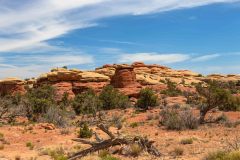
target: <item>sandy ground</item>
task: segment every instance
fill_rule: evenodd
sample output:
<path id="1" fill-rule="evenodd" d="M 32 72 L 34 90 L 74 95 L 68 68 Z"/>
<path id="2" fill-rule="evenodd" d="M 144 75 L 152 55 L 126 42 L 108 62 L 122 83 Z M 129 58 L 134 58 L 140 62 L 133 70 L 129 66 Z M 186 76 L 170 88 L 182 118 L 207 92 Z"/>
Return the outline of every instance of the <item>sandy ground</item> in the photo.
<path id="1" fill-rule="evenodd" d="M 152 157 L 143 152 L 138 158 L 128 157 L 119 157 L 123 160 L 129 160 L 133 159 L 140 160 L 150 160 L 154 159 L 165 160 L 171 159 L 184 160 L 201 160 L 208 152 L 226 148 L 228 143 L 238 136 L 240 136 L 240 125 L 235 128 L 228 128 L 221 124 L 208 124 L 200 126 L 197 130 L 175 131 L 169 131 L 164 128 L 158 126 L 159 121 L 155 118 L 148 120 L 150 114 L 157 117 L 159 110 L 151 110 L 146 113 L 135 114 L 131 109 L 124 112 L 122 114 L 126 120 L 123 127 L 120 132 L 124 135 L 137 135 L 146 136 L 150 139 L 154 140 L 156 146 L 163 155 L 160 157 Z M 15 159 L 15 157 L 20 157 L 24 160 L 37 159 L 37 160 L 52 159 L 48 156 L 44 155 L 40 155 L 42 149 L 47 148 L 52 148 L 63 147 L 65 150 L 73 152 L 78 148 L 86 148 L 87 146 L 70 140 L 77 137 L 77 128 L 69 128 L 70 134 L 65 135 L 61 134 L 61 129 L 47 130 L 36 127 L 22 126 L 2 126 L 0 129 L 0 133 L 4 134 L 4 138 L 8 144 L 4 144 L 4 149 L 0 150 L 0 160 L 7 159 Z M 224 112 L 232 121 L 240 120 L 240 112 Z M 182 148 L 184 151 L 182 156 L 177 157 L 172 154 L 172 151 L 176 148 Z M 186 138 L 193 138 L 193 144 L 184 145 L 180 143 L 181 140 Z M 143 122 L 139 126 L 134 128 L 130 127 L 130 124 L 135 122 Z M 35 146 L 32 150 L 26 146 L 26 142 L 30 142 Z M 223 112 L 218 112 L 211 114 L 215 116 L 219 115 Z M 89 160 L 94 160 L 96 156 L 89 156 Z M 116 128 L 112 130 L 116 133 Z M 119 114 L 119 111 L 115 112 Z M 103 133 L 99 134 L 103 136 Z"/>

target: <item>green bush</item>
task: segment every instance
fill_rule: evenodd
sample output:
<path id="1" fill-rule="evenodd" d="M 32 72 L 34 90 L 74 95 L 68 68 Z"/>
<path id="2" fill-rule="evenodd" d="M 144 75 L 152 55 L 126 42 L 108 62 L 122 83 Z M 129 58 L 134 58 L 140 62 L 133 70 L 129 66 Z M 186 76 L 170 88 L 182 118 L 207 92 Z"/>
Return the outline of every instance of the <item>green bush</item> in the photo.
<path id="1" fill-rule="evenodd" d="M 110 154 L 108 150 L 103 150 L 99 151 L 99 152 L 98 156 L 102 159 L 100 160 L 121 160 L 118 158 L 114 157 Z"/>
<path id="2" fill-rule="evenodd" d="M 182 139 L 180 143 L 184 145 L 188 144 L 192 144 L 193 142 L 193 138 L 184 138 L 186 139 Z"/>
<path id="3" fill-rule="evenodd" d="M 107 156 L 100 159 L 103 160 L 121 160 L 118 158 L 114 157 L 110 155 Z"/>
<path id="4" fill-rule="evenodd" d="M 55 95 L 55 89 L 51 86 L 47 85 L 43 85 L 43 86 L 37 88 L 33 88 L 29 90 L 25 96 L 25 99 L 23 99 L 23 103 L 27 110 L 27 115 L 29 119 L 33 119 L 36 120 L 34 116 L 39 116 L 46 113 L 50 107 L 56 106 Z"/>
<path id="5" fill-rule="evenodd" d="M 147 110 L 149 106 L 150 107 L 154 107 L 158 105 L 157 96 L 150 88 L 144 88 L 146 89 L 142 89 L 140 92 L 140 95 L 138 100 L 136 104 L 137 107 L 143 109 L 143 110 Z"/>
<path id="6" fill-rule="evenodd" d="M 182 91 L 177 88 L 176 83 L 173 82 L 168 79 L 166 79 L 167 85 L 167 89 L 162 91 L 161 90 L 161 94 L 167 95 L 171 97 L 173 97 L 177 96 L 182 95 Z"/>
<path id="7" fill-rule="evenodd" d="M 80 126 L 79 136 L 77 137 L 82 138 L 91 138 L 93 134 L 93 132 L 91 128 L 90 130 L 88 126 L 85 122 L 81 128 Z"/>
<path id="8" fill-rule="evenodd" d="M 230 152 L 224 151 L 218 151 L 210 153 L 203 159 L 206 160 L 239 160 L 240 158 L 240 151 L 234 151 Z"/>
<path id="9" fill-rule="evenodd" d="M 72 102 L 72 106 L 74 110 L 77 115 L 82 114 L 93 114 L 95 115 L 97 111 L 99 111 L 102 107 L 102 105 L 99 99 L 96 94 L 91 90 L 89 90 L 85 92 L 80 94 L 76 95 L 73 101 Z"/>
<path id="10" fill-rule="evenodd" d="M 130 106 L 130 103 L 128 97 L 122 94 L 116 89 L 111 86 L 112 85 L 107 85 L 109 86 L 104 87 L 99 96 L 100 101 L 102 102 L 102 107 L 104 110 L 108 110 L 118 108 L 126 108 Z"/>
<path id="11" fill-rule="evenodd" d="M 229 90 L 230 89 L 226 89 L 222 88 L 218 81 L 209 81 L 207 87 L 203 86 L 202 84 L 198 84 L 196 87 L 196 89 L 198 92 L 202 97 L 200 109 L 200 123 L 203 123 L 205 120 L 205 116 L 210 109 L 218 108 L 221 110 L 227 111 L 232 110 L 238 110 L 240 107 L 240 99 L 236 97 L 233 97 L 233 96 Z"/>

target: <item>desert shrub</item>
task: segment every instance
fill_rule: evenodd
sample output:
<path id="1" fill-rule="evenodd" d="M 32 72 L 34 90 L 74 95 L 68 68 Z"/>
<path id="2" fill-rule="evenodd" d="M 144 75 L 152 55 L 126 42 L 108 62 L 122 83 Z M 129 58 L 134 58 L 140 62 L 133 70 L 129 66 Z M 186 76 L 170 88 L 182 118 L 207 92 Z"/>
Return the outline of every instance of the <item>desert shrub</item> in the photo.
<path id="1" fill-rule="evenodd" d="M 137 122 L 132 122 L 132 124 L 131 122 L 129 126 L 132 128 L 135 128 L 139 126 L 140 124 Z"/>
<path id="2" fill-rule="evenodd" d="M 29 119 L 34 120 L 43 114 L 47 113 L 48 109 L 51 107 L 56 106 L 56 103 L 54 98 L 55 94 L 55 89 L 51 86 L 47 85 L 43 85 L 43 86 L 37 88 L 33 88 L 28 91 L 25 98 L 22 103 L 23 103 L 26 108 L 28 113 L 27 115 Z"/>
<path id="3" fill-rule="evenodd" d="M 180 143 L 185 145 L 188 144 L 192 144 L 193 142 L 193 138 L 184 138 L 186 139 L 182 139 Z"/>
<path id="4" fill-rule="evenodd" d="M 240 151 L 233 151 L 229 152 L 225 151 L 218 151 L 210 153 L 203 159 L 206 160 L 239 160 L 240 158 Z"/>
<path id="5" fill-rule="evenodd" d="M 76 95 L 72 103 L 72 106 L 74 110 L 77 115 L 82 114 L 91 114 L 95 115 L 96 113 L 102 106 L 100 101 L 96 94 L 91 90 L 89 90 L 85 92 L 80 94 Z"/>
<path id="6" fill-rule="evenodd" d="M 52 159 L 57 160 L 67 160 L 68 158 L 64 155 L 66 154 L 64 150 L 64 148 L 60 147 L 59 148 L 53 149 L 49 149 L 47 154 L 50 156 L 51 156 Z"/>
<path id="7" fill-rule="evenodd" d="M 173 82 L 168 79 L 166 79 L 167 87 L 167 89 L 162 91 L 161 90 L 161 94 L 167 95 L 173 97 L 177 96 L 182 95 L 182 94 L 181 90 L 178 89 L 176 85 L 177 84 Z"/>
<path id="8" fill-rule="evenodd" d="M 198 92 L 202 97 L 200 108 L 200 120 L 199 118 L 200 123 L 204 123 L 205 119 L 205 114 L 206 116 L 207 112 L 217 107 L 222 110 L 236 110 L 238 105 L 229 91 L 229 90 L 224 89 L 219 87 L 219 86 L 218 82 L 214 81 L 212 81 L 208 82 L 208 87 L 204 87 L 200 84 L 197 85 L 196 88 Z"/>
<path id="9" fill-rule="evenodd" d="M 192 110 L 186 110 L 180 111 L 176 109 L 165 109 L 160 112 L 161 119 L 160 120 L 160 125 L 161 123 L 164 127 L 165 125 L 167 129 L 171 130 L 175 130 L 192 129 L 196 129 L 198 126 L 198 122 L 197 118 L 195 118 L 191 111 Z"/>
<path id="10" fill-rule="evenodd" d="M 111 156 L 113 155 L 109 155 L 100 159 L 103 160 L 119 160 L 121 159 Z"/>
<path id="11" fill-rule="evenodd" d="M 91 128 L 90 130 L 88 126 L 85 122 L 81 128 L 80 126 L 80 129 L 78 137 L 81 138 L 91 138 L 93 134 L 93 132 Z"/>
<path id="12" fill-rule="evenodd" d="M 71 101 L 69 99 L 69 94 L 66 92 L 65 91 L 62 97 L 59 105 L 62 110 L 66 110 L 66 108 L 70 105 Z"/>
<path id="13" fill-rule="evenodd" d="M 52 123 L 59 127 L 64 127 L 68 125 L 69 112 L 64 110 L 61 110 L 60 107 L 55 106 L 53 107 L 48 108 L 47 112 L 39 118 L 38 122 L 39 121 L 45 122 L 49 123 Z"/>
<path id="14" fill-rule="evenodd" d="M 63 128 L 60 130 L 60 134 L 63 135 L 69 135 L 71 132 L 69 128 Z"/>
<path id="15" fill-rule="evenodd" d="M 223 112 L 221 115 L 217 117 L 215 121 L 218 123 L 224 123 L 230 120 L 228 118 Z"/>
<path id="16" fill-rule="evenodd" d="M 136 143 L 134 143 L 129 146 L 128 154 L 134 157 L 136 157 L 140 155 L 142 151 L 142 148 Z"/>
<path id="17" fill-rule="evenodd" d="M 189 104 L 198 105 L 200 101 L 200 96 L 198 94 L 185 91 L 184 90 L 183 95 L 187 100 L 186 103 Z"/>
<path id="18" fill-rule="evenodd" d="M 144 110 L 147 110 L 149 106 L 150 107 L 154 107 L 158 105 L 157 96 L 152 89 L 148 88 L 144 88 L 146 89 L 142 89 L 140 92 L 140 95 L 138 100 L 137 101 L 136 105 L 139 109 L 140 108 Z"/>
<path id="19" fill-rule="evenodd" d="M 160 114 L 161 117 L 160 122 L 164 127 L 165 125 L 167 129 L 172 130 L 182 130 L 184 127 L 183 121 L 181 119 L 179 113 L 176 109 L 165 109 L 161 111 Z"/>
<path id="20" fill-rule="evenodd" d="M 116 89 L 110 85 L 104 87 L 99 96 L 99 98 L 102 103 L 102 107 L 104 110 L 108 110 L 118 108 L 126 108 L 130 106 L 130 103 L 128 97 L 122 94 Z"/>
<path id="21" fill-rule="evenodd" d="M 173 155 L 175 156 L 179 156 L 183 155 L 184 151 L 184 149 L 179 147 L 178 147 L 174 148 L 174 150 L 172 152 Z"/>
<path id="22" fill-rule="evenodd" d="M 122 128 L 124 119 L 123 120 L 123 115 L 117 114 L 113 114 L 111 119 L 110 122 L 110 123 L 116 127 L 116 128 L 121 129 Z"/>
<path id="23" fill-rule="evenodd" d="M 109 152 L 108 150 L 103 150 L 99 151 L 99 152 L 98 156 L 102 159 L 100 160 L 121 160 L 117 158 L 112 156 Z"/>
<path id="24" fill-rule="evenodd" d="M 194 115 L 190 109 L 186 109 L 182 111 L 181 110 L 180 115 L 181 119 L 183 122 L 185 128 L 190 129 L 197 129 L 199 125 L 199 121 L 198 120 Z"/>
<path id="25" fill-rule="evenodd" d="M 15 118 L 20 116 L 24 116 L 25 114 L 24 108 L 20 105 L 17 103 L 19 103 L 17 99 L 17 97 L 15 100 L 15 96 L 7 96 L 3 97 L 0 97 L 0 123 L 8 122 L 9 123 L 14 122 Z"/>
<path id="26" fill-rule="evenodd" d="M 33 142 L 28 142 L 26 143 L 26 147 L 27 147 L 31 150 L 33 150 L 34 146 L 32 143 Z"/>
<path id="27" fill-rule="evenodd" d="M 108 150 L 104 149 L 105 150 L 100 150 L 98 154 L 99 157 L 102 158 L 109 156 L 110 154 Z"/>

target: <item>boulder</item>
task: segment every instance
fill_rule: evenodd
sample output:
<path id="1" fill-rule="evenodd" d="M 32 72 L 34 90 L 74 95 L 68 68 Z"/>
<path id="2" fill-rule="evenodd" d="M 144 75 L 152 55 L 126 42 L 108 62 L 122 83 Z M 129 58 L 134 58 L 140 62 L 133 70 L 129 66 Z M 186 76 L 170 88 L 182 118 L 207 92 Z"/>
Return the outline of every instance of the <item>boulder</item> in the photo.
<path id="1" fill-rule="evenodd" d="M 1 96 L 9 94 L 10 95 L 14 95 L 19 93 L 20 94 L 24 94 L 26 91 L 25 86 L 25 82 L 22 80 L 18 78 L 6 78 L 8 79 L 1 80 L 0 83 L 0 94 Z"/>
<path id="2" fill-rule="evenodd" d="M 137 88 L 141 85 L 138 83 L 137 83 L 136 79 L 136 75 L 133 69 L 133 67 L 129 66 L 117 66 L 116 69 L 114 76 L 111 79 L 111 80 L 110 84 L 116 88 Z"/>

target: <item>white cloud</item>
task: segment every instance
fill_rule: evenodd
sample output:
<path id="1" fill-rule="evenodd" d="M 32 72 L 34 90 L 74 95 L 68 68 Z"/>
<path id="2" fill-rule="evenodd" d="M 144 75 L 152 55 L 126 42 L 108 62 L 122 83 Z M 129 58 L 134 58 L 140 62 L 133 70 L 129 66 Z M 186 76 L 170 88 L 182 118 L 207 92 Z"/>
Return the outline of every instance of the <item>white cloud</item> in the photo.
<path id="1" fill-rule="evenodd" d="M 122 54 L 119 59 L 119 62 L 124 63 L 139 61 L 142 61 L 148 63 L 165 63 L 165 64 L 169 63 L 173 63 L 185 61 L 191 58 L 189 57 L 191 56 L 184 54 L 167 54 L 149 53 L 136 53 L 134 54 Z"/>
<path id="2" fill-rule="evenodd" d="M 0 58 L 2 60 L 0 64 L 0 78 L 13 77 L 18 77 L 23 78 L 35 76 L 39 76 L 39 74 L 46 72 L 48 72 L 51 68 L 58 67 L 66 66 L 92 64 L 94 61 L 92 56 L 86 55 L 82 55 L 67 54 L 63 55 L 32 55 L 24 56 L 24 57 L 20 55 L 16 56 L 11 56 L 7 58 Z M 11 63 L 15 65 L 7 64 Z"/>
<path id="3" fill-rule="evenodd" d="M 199 0 L 195 1 L 191 0 L 170 0 L 166 1 L 160 0 L 98 0 L 38 0 L 31 1 L 29 0 L 15 1 L 1 0 L 0 3 L 0 52 L 5 52 L 17 50 L 18 48 L 22 48 L 37 45 L 48 40 L 56 38 L 64 35 L 75 29 L 80 29 L 96 25 L 96 21 L 102 18 L 121 15 L 139 15 L 172 10 L 177 9 L 194 7 L 216 3 L 225 3 L 236 2 L 240 0 Z"/>
<path id="4" fill-rule="evenodd" d="M 220 56 L 219 54 L 208 54 L 210 55 L 205 55 L 197 57 L 192 59 L 193 62 L 198 62 L 207 61 L 213 59 L 214 59 Z"/>

